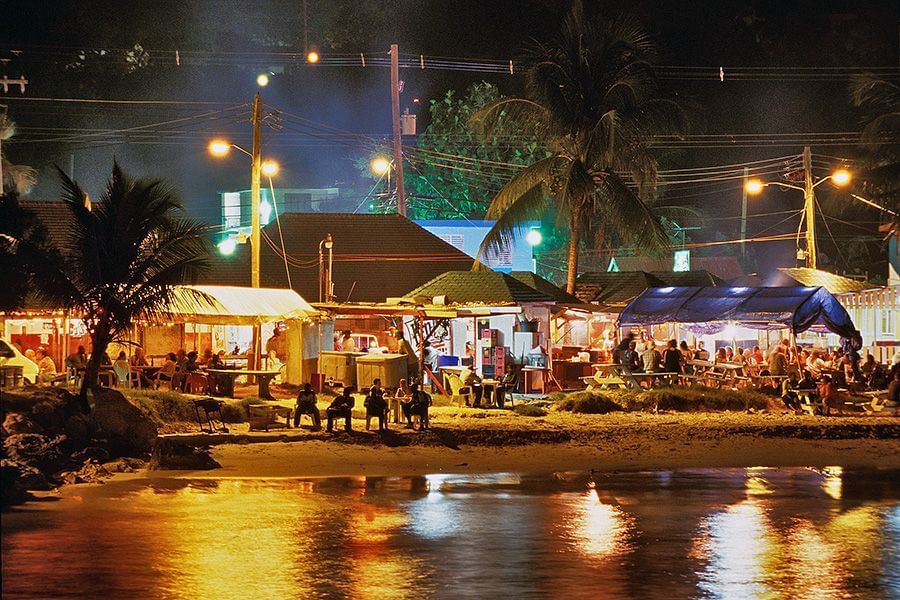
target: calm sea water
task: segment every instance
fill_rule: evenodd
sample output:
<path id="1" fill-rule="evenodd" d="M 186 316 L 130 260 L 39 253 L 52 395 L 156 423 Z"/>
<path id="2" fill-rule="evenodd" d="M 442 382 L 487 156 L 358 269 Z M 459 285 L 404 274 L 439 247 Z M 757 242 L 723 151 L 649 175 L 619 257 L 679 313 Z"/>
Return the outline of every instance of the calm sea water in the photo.
<path id="1" fill-rule="evenodd" d="M 2 515 L 2 598 L 302 598 L 325 597 L 376 598 L 691 598 L 900 598 L 900 472 L 848 472 L 836 469 L 724 469 L 602 474 L 567 473 L 542 476 L 507 474 L 283 480 L 139 480 L 109 483 L 58 501 L 35 503 Z"/>

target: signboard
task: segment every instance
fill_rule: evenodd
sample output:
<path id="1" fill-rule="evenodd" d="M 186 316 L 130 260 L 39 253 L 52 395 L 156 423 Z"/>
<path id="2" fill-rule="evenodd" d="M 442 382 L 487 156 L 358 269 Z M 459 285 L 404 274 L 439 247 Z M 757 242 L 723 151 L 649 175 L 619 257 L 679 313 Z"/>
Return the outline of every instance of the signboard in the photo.
<path id="1" fill-rule="evenodd" d="M 690 271 L 690 250 L 678 250 L 674 252 L 673 272 L 686 272 Z"/>

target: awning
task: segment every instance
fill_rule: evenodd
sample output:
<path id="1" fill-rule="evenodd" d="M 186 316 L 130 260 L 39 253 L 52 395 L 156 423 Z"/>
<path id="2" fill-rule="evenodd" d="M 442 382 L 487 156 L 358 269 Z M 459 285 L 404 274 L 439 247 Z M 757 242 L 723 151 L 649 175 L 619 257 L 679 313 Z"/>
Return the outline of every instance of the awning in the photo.
<path id="1" fill-rule="evenodd" d="M 250 325 L 293 319 L 307 319 L 321 314 L 292 289 L 258 288 L 223 286 L 195 285 L 197 286 L 177 286 L 175 296 L 166 317 L 172 321 L 211 324 Z"/>
<path id="2" fill-rule="evenodd" d="M 736 323 L 747 327 L 761 329 L 788 329 L 798 334 L 811 328 L 825 329 L 843 337 L 851 339 L 858 338 L 859 334 L 847 312 L 834 296 L 823 287 L 665 287 L 647 289 L 625 307 L 620 316 L 620 326 L 652 325 L 670 322 L 689 324 L 710 333 L 720 330 L 728 323 Z"/>

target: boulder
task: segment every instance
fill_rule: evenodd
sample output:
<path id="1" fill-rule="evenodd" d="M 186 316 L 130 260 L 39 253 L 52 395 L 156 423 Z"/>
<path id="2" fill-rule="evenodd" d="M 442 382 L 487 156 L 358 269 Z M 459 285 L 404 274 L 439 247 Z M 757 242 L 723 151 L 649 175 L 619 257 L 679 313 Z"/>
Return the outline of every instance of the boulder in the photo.
<path id="1" fill-rule="evenodd" d="M 110 473 L 130 473 L 144 468 L 147 466 L 147 462 L 142 460 L 130 457 L 122 457 L 114 460 L 102 463 L 103 468 L 105 469 Z"/>
<path id="2" fill-rule="evenodd" d="M 8 436 L 3 442 L 7 457 L 16 462 L 25 464 L 45 472 L 51 472 L 57 469 L 63 460 L 63 454 L 60 449 L 60 445 L 65 441 L 65 436 L 58 436 L 51 438 L 45 435 L 34 433 L 23 433 Z"/>
<path id="3" fill-rule="evenodd" d="M 43 491 L 50 490 L 51 486 L 44 474 L 37 469 L 28 465 L 7 459 L 3 459 L 0 464 L 4 468 L 10 467 L 8 472 L 11 476 L 13 473 L 12 469 L 17 470 L 16 483 L 28 490 L 39 490 Z"/>
<path id="4" fill-rule="evenodd" d="M 43 433 L 43 427 L 29 418 L 25 415 L 21 413 L 8 413 L 5 418 L 2 425 L 3 430 L 6 435 L 11 435 L 29 433 Z"/>
<path id="5" fill-rule="evenodd" d="M 222 468 L 220 464 L 212 458 L 208 448 L 200 448 L 163 437 L 158 438 L 151 457 L 148 468 L 152 470 L 168 469 L 175 470 L 208 470 Z"/>
<path id="6" fill-rule="evenodd" d="M 93 438 L 106 440 L 108 449 L 112 455 L 133 456 L 141 456 L 151 452 L 158 433 L 158 424 L 148 413 L 130 402 L 117 389 L 101 388 L 93 392 L 93 408 L 90 415 L 91 433 Z"/>
<path id="7" fill-rule="evenodd" d="M 32 498 L 21 479 L 21 474 L 17 465 L 4 460 L 0 466 L 0 505 L 5 506 L 22 503 Z"/>
<path id="8" fill-rule="evenodd" d="M 94 460 L 99 462 L 103 462 L 109 460 L 110 456 L 109 452 L 103 448 L 94 446 L 90 446 L 77 451 L 72 454 L 72 460 L 79 463 L 84 463 L 85 461 Z"/>

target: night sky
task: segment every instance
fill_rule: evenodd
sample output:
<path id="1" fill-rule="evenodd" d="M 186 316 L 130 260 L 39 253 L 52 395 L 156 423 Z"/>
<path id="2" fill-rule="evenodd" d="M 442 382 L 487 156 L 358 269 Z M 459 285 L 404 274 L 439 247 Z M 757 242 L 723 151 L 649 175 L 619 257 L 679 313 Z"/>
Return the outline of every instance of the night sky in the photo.
<path id="1" fill-rule="evenodd" d="M 53 164 L 69 171 L 74 158 L 74 177 L 97 194 L 115 156 L 131 174 L 163 176 L 183 193 L 189 211 L 207 221 L 219 220 L 216 191 L 248 188 L 249 169 L 242 155 L 220 162 L 207 157 L 204 147 L 214 133 L 227 133 L 235 142 L 250 145 L 249 108 L 231 108 L 251 100 L 257 73 L 268 69 L 276 73 L 263 93 L 266 104 L 292 115 L 279 130 L 265 129 L 266 149 L 282 163 L 281 186 L 365 186 L 353 164 L 372 150 L 348 131 L 382 139 L 390 132 L 389 71 L 381 67 L 307 65 L 303 60 L 303 2 L 267 1 L 50 2 L 6 0 L 0 9 L 2 74 L 29 79 L 25 96 L 13 89 L 1 99 L 21 130 L 3 149 L 10 161 L 39 168 L 39 182 L 31 197 L 52 200 L 59 192 Z M 853 158 L 857 149 L 839 133 L 860 131 L 862 117 L 849 106 L 848 77 L 822 67 L 879 68 L 879 73 L 897 82 L 900 5 L 896 2 L 585 2 L 592 9 L 613 15 L 625 9 L 639 17 L 656 36 L 664 96 L 678 99 L 692 121 L 688 142 L 660 151 L 664 170 L 721 165 L 799 154 L 804 143 L 812 143 L 822 175 L 841 157 Z M 308 0 L 308 43 L 324 55 L 385 52 L 396 42 L 403 54 L 480 59 L 515 60 L 530 39 L 551 36 L 569 3 L 556 1 Z M 522 93 L 522 75 L 404 68 L 402 105 L 419 114 L 419 132 L 428 124 L 424 103 L 450 89 L 461 91 L 475 81 L 490 80 L 508 95 Z M 667 189 L 667 204 L 688 204 L 725 219 L 705 222 L 695 240 L 735 238 L 741 185 L 732 181 Z M 753 202 L 751 214 L 799 208 L 802 199 L 790 194 L 769 194 Z M 792 265 L 792 244 L 773 244 L 755 253 L 762 266 Z M 134 104 L 51 102 L 21 98 L 165 100 L 174 104 Z M 779 217 L 751 218 L 750 235 L 778 223 Z M 128 143 L 107 131 L 164 122 L 172 123 L 129 132 Z M 129 66 L 123 53 L 137 44 L 147 53 Z M 821 202 L 841 214 L 840 200 L 823 191 Z M 870 227 L 875 228 L 878 213 L 864 213 Z M 78 51 L 107 49 L 104 55 L 88 52 L 82 61 Z"/>

